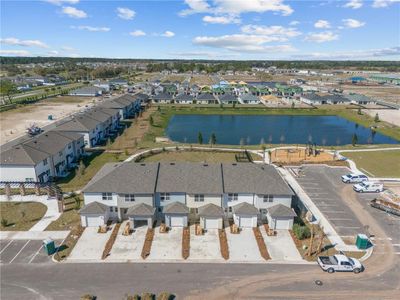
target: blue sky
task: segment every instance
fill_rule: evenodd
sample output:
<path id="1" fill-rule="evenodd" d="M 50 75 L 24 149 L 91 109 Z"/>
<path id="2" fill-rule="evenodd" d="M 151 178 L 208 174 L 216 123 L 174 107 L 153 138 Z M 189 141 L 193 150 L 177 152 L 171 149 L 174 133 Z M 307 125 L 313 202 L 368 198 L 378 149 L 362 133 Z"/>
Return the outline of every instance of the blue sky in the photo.
<path id="1" fill-rule="evenodd" d="M 400 60 L 400 0 L 347 0 L 341 1 L 229 0 L 135 1 L 44 0 L 29 1 L 1 0 L 1 55 L 40 56 L 105 57 L 119 58 L 204 59 L 353 59 Z"/>

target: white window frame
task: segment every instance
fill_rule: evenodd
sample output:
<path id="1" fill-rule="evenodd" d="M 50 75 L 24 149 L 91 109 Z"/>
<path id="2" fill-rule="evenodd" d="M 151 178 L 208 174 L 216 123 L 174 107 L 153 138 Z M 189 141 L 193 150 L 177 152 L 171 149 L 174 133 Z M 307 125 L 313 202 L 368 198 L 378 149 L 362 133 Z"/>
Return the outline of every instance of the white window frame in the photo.
<path id="1" fill-rule="evenodd" d="M 160 200 L 161 202 L 170 201 L 170 194 L 168 193 L 160 193 Z"/>
<path id="2" fill-rule="evenodd" d="M 102 193 L 102 200 L 105 201 L 109 201 L 113 200 L 113 196 L 112 193 Z"/>
<path id="3" fill-rule="evenodd" d="M 263 195 L 263 202 L 266 203 L 273 203 L 274 201 L 274 196 L 272 195 Z"/>
<path id="4" fill-rule="evenodd" d="M 238 201 L 238 194 L 236 193 L 229 193 L 228 196 L 228 201 L 232 202 L 237 201 Z"/>
<path id="5" fill-rule="evenodd" d="M 126 202 L 134 202 L 135 200 L 135 195 L 133 194 L 124 194 L 125 203 Z"/>
<path id="6" fill-rule="evenodd" d="M 205 198 L 204 194 L 195 194 L 194 197 L 194 201 L 197 202 L 204 202 L 204 198 Z"/>

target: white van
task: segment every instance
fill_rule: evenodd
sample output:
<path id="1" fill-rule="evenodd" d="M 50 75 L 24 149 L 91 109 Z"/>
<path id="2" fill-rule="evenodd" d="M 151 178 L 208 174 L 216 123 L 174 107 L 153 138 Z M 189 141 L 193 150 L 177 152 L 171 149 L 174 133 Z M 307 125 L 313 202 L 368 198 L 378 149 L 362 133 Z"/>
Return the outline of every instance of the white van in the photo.
<path id="1" fill-rule="evenodd" d="M 383 184 L 382 184 L 378 182 L 373 182 L 365 181 L 367 182 L 362 182 L 354 185 L 353 187 L 354 191 L 362 193 L 365 192 L 374 192 L 378 193 L 383 191 Z"/>

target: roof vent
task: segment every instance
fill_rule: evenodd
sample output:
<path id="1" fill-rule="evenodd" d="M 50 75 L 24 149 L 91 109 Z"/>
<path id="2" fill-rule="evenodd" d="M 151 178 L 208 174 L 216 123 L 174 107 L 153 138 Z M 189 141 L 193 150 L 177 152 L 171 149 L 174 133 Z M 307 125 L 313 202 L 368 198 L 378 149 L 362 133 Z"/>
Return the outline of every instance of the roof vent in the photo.
<path id="1" fill-rule="evenodd" d="M 146 166 L 146 164 L 144 163 L 139 164 L 142 166 Z"/>

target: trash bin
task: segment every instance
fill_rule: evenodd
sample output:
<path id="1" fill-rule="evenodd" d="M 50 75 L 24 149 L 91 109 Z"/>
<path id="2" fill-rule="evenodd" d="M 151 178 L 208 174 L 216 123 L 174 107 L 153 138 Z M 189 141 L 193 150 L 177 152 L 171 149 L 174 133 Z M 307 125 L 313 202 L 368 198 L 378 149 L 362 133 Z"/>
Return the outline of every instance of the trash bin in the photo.
<path id="1" fill-rule="evenodd" d="M 47 239 L 43 241 L 43 247 L 45 251 L 48 254 L 46 255 L 51 255 L 55 253 L 56 250 L 55 243 L 54 241 L 50 239 Z"/>
<path id="2" fill-rule="evenodd" d="M 358 249 L 362 249 L 364 250 L 368 248 L 369 241 L 368 237 L 364 234 L 358 234 L 357 237 L 356 241 L 356 245 Z"/>
<path id="3" fill-rule="evenodd" d="M 48 115 L 48 120 L 53 120 L 53 115 Z"/>

